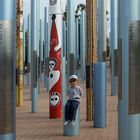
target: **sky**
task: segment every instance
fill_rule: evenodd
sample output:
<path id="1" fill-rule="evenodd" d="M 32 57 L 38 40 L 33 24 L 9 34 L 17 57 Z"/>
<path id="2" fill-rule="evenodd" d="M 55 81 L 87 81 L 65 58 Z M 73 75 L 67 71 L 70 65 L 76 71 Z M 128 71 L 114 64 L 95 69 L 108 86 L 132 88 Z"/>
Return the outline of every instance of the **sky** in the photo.
<path id="1" fill-rule="evenodd" d="M 30 1 L 32 0 L 23 0 L 24 6 L 24 10 L 23 15 L 25 23 L 23 24 L 25 24 L 25 28 L 27 28 L 27 17 L 30 12 Z M 41 18 L 44 22 L 44 7 L 48 7 L 49 3 L 49 0 L 40 0 L 40 20 Z M 77 4 L 82 3 L 82 4 L 86 4 L 86 0 L 74 0 L 75 2 L 74 1 L 75 7 L 76 10 Z M 67 0 L 61 0 L 62 5 L 61 9 L 62 7 L 62 12 L 66 11 L 65 10 Z M 42 23 L 43 25 L 43 22 Z"/>
<path id="2" fill-rule="evenodd" d="M 25 21 L 27 21 L 27 17 L 30 12 L 30 1 L 32 0 L 23 0 L 24 4 L 24 14 L 25 28 L 27 25 L 26 26 L 27 22 Z M 44 21 L 44 7 L 48 7 L 49 3 L 49 0 L 40 0 L 40 19 L 43 19 Z M 74 0 L 75 8 L 76 10 L 77 4 L 83 3 L 81 4 L 86 4 L 86 0 Z M 61 0 L 62 6 L 62 12 L 64 12 L 66 5 L 67 0 Z M 106 0 L 107 2 L 106 7 L 109 12 L 110 13 L 110 0 Z M 110 20 L 107 22 L 107 33 L 108 31 L 107 35 L 110 31 Z M 110 19 L 110 14 L 109 14 L 108 18 Z"/>
<path id="3" fill-rule="evenodd" d="M 44 7 L 48 6 L 49 4 L 49 0 L 40 0 L 40 8 L 41 6 L 40 11 L 40 17 L 43 18 L 44 16 Z M 23 0 L 24 2 L 24 9 L 26 9 L 24 13 L 24 16 L 27 16 L 30 11 L 30 1 L 28 0 Z M 82 3 L 82 4 L 86 4 L 86 0 L 75 0 L 75 7 L 76 9 L 77 4 Z M 67 0 L 61 0 L 62 6 L 62 12 L 64 12 Z"/>

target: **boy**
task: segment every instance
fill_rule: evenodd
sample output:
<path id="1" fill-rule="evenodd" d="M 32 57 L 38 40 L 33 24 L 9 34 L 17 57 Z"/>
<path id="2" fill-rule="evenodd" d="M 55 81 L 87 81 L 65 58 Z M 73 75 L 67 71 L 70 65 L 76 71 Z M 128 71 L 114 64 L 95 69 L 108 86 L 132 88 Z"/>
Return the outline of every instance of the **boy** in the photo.
<path id="1" fill-rule="evenodd" d="M 76 112 L 80 102 L 80 98 L 83 93 L 83 91 L 80 86 L 79 86 L 77 82 L 78 78 L 76 75 L 72 75 L 69 77 L 69 81 L 71 85 L 71 86 L 68 90 L 68 96 L 69 100 L 68 98 L 65 108 L 65 121 L 64 125 L 67 125 L 69 121 L 73 126 L 75 123 L 75 121 L 74 123 L 76 116 Z"/>

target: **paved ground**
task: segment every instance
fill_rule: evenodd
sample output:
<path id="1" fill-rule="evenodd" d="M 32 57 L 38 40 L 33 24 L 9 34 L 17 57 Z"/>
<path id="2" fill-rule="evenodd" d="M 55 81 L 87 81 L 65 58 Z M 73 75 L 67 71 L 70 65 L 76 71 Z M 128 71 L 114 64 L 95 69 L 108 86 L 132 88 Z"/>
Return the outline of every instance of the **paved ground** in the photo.
<path id="1" fill-rule="evenodd" d="M 117 105 L 118 101 L 117 96 L 113 97 L 114 96 L 110 96 L 110 80 L 109 71 L 108 69 L 107 96 L 107 124 L 106 128 L 94 128 L 93 126 L 93 122 L 91 121 L 86 121 L 86 99 L 85 86 L 85 82 L 80 81 L 80 84 L 83 88 L 85 93 L 82 97 L 80 111 L 80 117 L 81 115 L 80 122 L 80 135 L 78 136 L 66 137 L 68 136 L 63 136 L 63 120 L 61 119 L 49 119 L 48 104 L 48 94 L 45 89 L 43 83 L 41 82 L 38 106 L 38 112 L 36 113 L 31 113 L 31 102 L 30 98 L 29 87 L 28 86 L 24 86 L 24 100 L 25 98 L 24 105 L 21 107 L 17 107 L 17 140 L 118 140 L 118 116 Z"/>

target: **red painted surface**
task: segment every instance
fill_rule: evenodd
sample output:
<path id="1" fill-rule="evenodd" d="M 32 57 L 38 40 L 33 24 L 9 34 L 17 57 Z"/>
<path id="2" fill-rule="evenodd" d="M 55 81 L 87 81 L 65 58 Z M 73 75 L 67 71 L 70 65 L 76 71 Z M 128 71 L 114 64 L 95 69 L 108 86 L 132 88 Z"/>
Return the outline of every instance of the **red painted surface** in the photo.
<path id="1" fill-rule="evenodd" d="M 62 78 L 61 77 L 61 47 L 59 47 L 59 36 L 57 31 L 57 27 L 55 21 L 56 17 L 54 14 L 52 17 L 52 22 L 50 36 L 50 53 L 49 58 L 50 56 L 50 61 L 48 62 L 52 63 L 50 62 L 57 64 L 51 69 L 49 69 L 49 80 L 50 78 L 53 84 L 49 83 L 50 84 L 52 85 L 49 92 L 50 102 L 49 101 L 50 107 L 50 118 L 61 118 L 62 114 L 62 96 L 61 92 L 62 94 L 61 82 Z"/>

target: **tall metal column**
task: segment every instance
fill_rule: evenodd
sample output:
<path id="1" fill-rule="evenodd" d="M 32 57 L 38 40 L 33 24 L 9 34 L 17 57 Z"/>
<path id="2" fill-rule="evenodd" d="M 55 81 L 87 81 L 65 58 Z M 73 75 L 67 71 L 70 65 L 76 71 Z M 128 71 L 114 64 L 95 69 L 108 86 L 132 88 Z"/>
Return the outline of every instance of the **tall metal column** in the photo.
<path id="1" fill-rule="evenodd" d="M 43 35 L 42 24 L 42 20 L 40 20 L 40 79 L 43 80 L 44 79 L 43 68 L 44 61 L 43 54 L 43 37 L 42 33 Z"/>
<path id="2" fill-rule="evenodd" d="M 50 112 L 49 117 L 52 118 L 61 118 L 62 114 L 62 75 L 61 70 L 62 46 L 62 19 L 61 4 L 61 0 L 50 0 L 49 3 L 49 26 L 50 32 L 49 30 L 50 36 L 50 45 L 49 62 L 49 98 Z"/>
<path id="3" fill-rule="evenodd" d="M 27 56 L 28 54 L 28 64 L 27 68 L 28 72 L 28 85 L 31 86 L 31 31 L 30 33 L 31 29 L 31 25 L 30 27 L 31 23 L 31 19 L 30 21 L 31 17 L 29 13 L 27 19 L 28 30 L 27 28 L 28 32 L 28 49 L 27 47 L 28 51 L 26 52 L 28 52 Z"/>
<path id="4" fill-rule="evenodd" d="M 66 24 L 64 20 L 63 23 L 63 41 L 62 54 L 63 54 L 62 61 L 62 99 L 63 111 L 64 113 L 66 101 L 67 88 L 67 85 L 66 78 L 67 80 L 66 75 L 66 25 L 64 24 Z"/>
<path id="5" fill-rule="evenodd" d="M 16 72 L 16 29 L 16 1 L 14 0 L 1 0 L 0 3 L 0 112 L 0 140 L 16 140 L 16 128 L 15 130 L 16 124 L 16 82 L 15 84 L 16 78 L 15 70 Z"/>
<path id="6" fill-rule="evenodd" d="M 119 17 L 119 47 L 121 51 L 120 51 L 122 54 L 121 67 L 119 67 L 120 71 L 122 71 L 122 72 L 119 76 L 119 83 L 122 82 L 122 83 L 119 87 L 119 130 L 119 140 L 139 140 L 140 138 L 140 104 L 139 100 L 140 96 L 140 89 L 139 87 L 140 83 L 139 68 L 140 56 L 139 58 L 140 46 L 140 42 L 139 38 L 140 34 L 140 9 L 139 11 L 140 4 L 139 0 L 133 0 L 135 1 L 127 0 L 119 0 Z"/>
<path id="7" fill-rule="evenodd" d="M 75 61 L 76 65 L 76 69 L 75 67 L 76 71 L 76 74 L 78 74 L 78 70 L 79 60 L 79 17 L 80 16 L 76 17 L 76 21 L 75 25 L 76 23 L 75 28 L 75 35 L 76 33 L 75 39 L 76 41 L 75 44 L 76 42 L 75 46 L 76 44 L 75 49 L 75 55 L 76 63 Z"/>
<path id="8" fill-rule="evenodd" d="M 45 59 L 44 57 L 45 69 L 45 79 L 44 84 L 45 82 L 45 88 L 46 86 L 47 90 L 49 90 L 49 86 L 48 75 L 48 68 L 49 54 L 49 46 L 48 39 L 49 41 L 48 36 L 48 16 L 47 7 L 45 7 L 44 10 L 44 55 Z"/>
<path id="9" fill-rule="evenodd" d="M 80 60 L 81 64 L 80 68 L 81 72 L 80 75 L 81 73 L 81 79 L 84 80 L 85 80 L 85 75 L 86 77 L 85 72 L 85 64 L 86 54 L 85 56 L 86 52 L 86 15 L 85 10 L 82 10 L 81 14 L 80 25 L 80 43 L 81 41 L 80 46 Z"/>
<path id="10" fill-rule="evenodd" d="M 94 64 L 95 69 L 94 76 L 95 77 L 94 82 L 95 83 L 94 86 L 95 90 L 94 88 L 95 93 L 94 98 L 94 127 L 100 127 L 98 128 L 106 127 L 106 0 L 99 0 L 98 3 L 98 37 L 98 63 Z"/>
<path id="11" fill-rule="evenodd" d="M 38 58 L 39 54 L 38 56 L 39 40 L 39 13 L 38 14 L 39 10 L 39 0 L 32 0 L 31 3 L 31 86 L 32 102 L 32 112 L 37 112 L 37 108 L 38 96 Z"/>
<path id="12" fill-rule="evenodd" d="M 101 61 L 106 61 L 106 0 L 99 0 L 98 3 L 98 61 L 103 62 Z"/>
<path id="13" fill-rule="evenodd" d="M 118 93 L 118 89 L 117 91 L 118 87 L 118 80 L 115 74 L 115 70 L 116 71 L 114 66 L 115 64 L 114 59 L 115 57 L 114 54 L 115 56 L 114 52 L 117 48 L 117 38 L 118 40 L 117 36 L 118 38 L 117 33 L 117 22 L 118 24 L 117 19 L 117 11 L 118 5 L 117 0 L 111 1 L 113 0 L 109 1 L 111 2 L 111 95 L 117 95 Z"/>
<path id="14" fill-rule="evenodd" d="M 75 73 L 75 15 L 74 4 L 74 0 L 67 0 L 67 38 L 68 36 L 67 41 L 68 51 L 67 55 L 68 53 L 68 66 L 67 64 L 68 68 L 68 74 L 70 75 Z"/>

